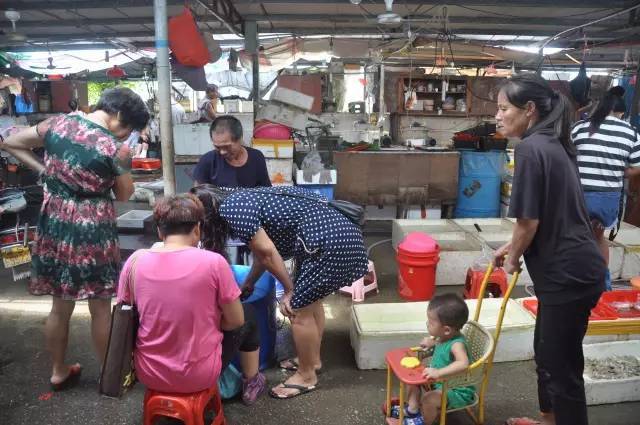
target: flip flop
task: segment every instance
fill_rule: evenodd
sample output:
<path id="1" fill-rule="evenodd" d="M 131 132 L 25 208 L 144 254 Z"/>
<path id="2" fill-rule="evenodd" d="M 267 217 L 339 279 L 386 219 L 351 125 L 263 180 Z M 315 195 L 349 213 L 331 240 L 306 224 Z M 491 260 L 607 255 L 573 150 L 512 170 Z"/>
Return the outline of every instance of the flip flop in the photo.
<path id="1" fill-rule="evenodd" d="M 281 395 L 273 391 L 273 389 L 270 390 L 269 394 L 272 398 L 279 399 L 290 399 L 313 391 L 318 388 L 318 384 L 310 386 L 307 386 L 292 384 L 283 383 L 279 384 L 283 387 L 280 388 L 295 389 L 299 392 L 288 395 Z"/>
<path id="2" fill-rule="evenodd" d="M 69 368 L 69 374 L 64 380 L 59 383 L 53 384 L 55 383 L 50 383 L 52 391 L 63 391 L 67 389 L 71 388 L 77 384 L 81 375 L 82 370 L 81 366 L 76 364 Z"/>
<path id="3" fill-rule="evenodd" d="M 298 371 L 299 366 L 297 361 L 293 358 L 283 360 L 279 363 L 279 367 L 284 370 L 291 371 Z M 316 375 L 320 375 L 323 371 L 322 368 L 319 368 L 315 370 Z M 283 363 L 288 363 L 286 362 L 290 363 L 291 366 L 287 366 L 287 367 L 283 366 Z"/>

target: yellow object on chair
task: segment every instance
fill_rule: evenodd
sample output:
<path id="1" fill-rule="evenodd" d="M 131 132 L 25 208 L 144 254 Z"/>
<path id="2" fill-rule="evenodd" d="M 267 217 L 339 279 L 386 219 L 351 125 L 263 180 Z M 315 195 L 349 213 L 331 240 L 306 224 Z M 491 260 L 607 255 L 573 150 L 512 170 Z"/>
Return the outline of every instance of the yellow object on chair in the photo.
<path id="1" fill-rule="evenodd" d="M 421 362 L 420 361 L 417 357 L 411 357 L 410 356 L 402 358 L 400 364 L 404 367 L 410 369 L 416 368 L 416 367 L 420 366 Z"/>

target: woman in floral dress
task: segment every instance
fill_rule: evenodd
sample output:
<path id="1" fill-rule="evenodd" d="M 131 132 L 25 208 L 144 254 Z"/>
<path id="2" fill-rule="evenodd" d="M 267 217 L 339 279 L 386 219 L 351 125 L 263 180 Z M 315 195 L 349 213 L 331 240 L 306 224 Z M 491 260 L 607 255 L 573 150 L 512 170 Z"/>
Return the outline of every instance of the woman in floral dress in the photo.
<path id="1" fill-rule="evenodd" d="M 149 119 L 149 113 L 144 103 L 138 95 L 125 87 L 105 91 L 96 106 L 95 112 L 83 117 L 74 113 L 55 117 L 8 137 L 0 146 L 30 167 L 41 173 L 44 184 L 44 199 L 38 224 L 38 237 L 33 252 L 33 270 L 29 291 L 35 295 L 53 295 L 53 304 L 45 326 L 47 347 L 52 355 L 53 367 L 50 382 L 54 390 L 63 389 L 76 382 L 81 370 L 79 363 L 69 365 L 65 361 L 70 319 L 76 301 L 88 299 L 92 322 L 92 335 L 99 362 L 103 360 L 107 345 L 110 322 L 110 301 L 116 290 L 120 261 L 115 209 L 112 200 L 112 191 L 118 201 L 127 201 L 134 190 L 131 177 L 129 148 L 121 143 L 135 130 L 143 130 Z M 39 162 L 30 149 L 43 146 L 45 150 L 44 165 Z"/>

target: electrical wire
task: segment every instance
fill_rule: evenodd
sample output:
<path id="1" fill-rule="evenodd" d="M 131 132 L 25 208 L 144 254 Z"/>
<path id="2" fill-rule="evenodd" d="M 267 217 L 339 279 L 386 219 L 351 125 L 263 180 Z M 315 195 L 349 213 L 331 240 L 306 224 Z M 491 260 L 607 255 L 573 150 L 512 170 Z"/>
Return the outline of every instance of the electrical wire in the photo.
<path id="1" fill-rule="evenodd" d="M 488 15 L 507 17 L 516 18 L 526 18 L 529 16 L 518 15 L 514 15 L 506 14 L 498 12 L 488 11 L 474 8 L 468 6 L 458 5 L 454 7 L 457 7 L 476 12 L 484 13 Z M 565 18 L 583 16 L 611 10 L 606 8 L 602 8 L 596 10 L 574 14 L 554 16 L 550 16 L 550 18 Z"/>
<path id="2" fill-rule="evenodd" d="M 492 103 L 496 103 L 496 101 L 492 99 L 486 98 L 485 98 L 474 93 L 472 89 L 470 84 L 468 84 L 467 89 L 472 96 L 478 99 L 488 102 Z M 451 43 L 451 38 L 450 33 L 446 33 L 446 36 L 451 57 L 452 62 L 456 63 L 454 56 Z M 467 76 L 463 75 L 457 67 L 455 67 L 456 72 L 461 76 L 465 77 Z"/>

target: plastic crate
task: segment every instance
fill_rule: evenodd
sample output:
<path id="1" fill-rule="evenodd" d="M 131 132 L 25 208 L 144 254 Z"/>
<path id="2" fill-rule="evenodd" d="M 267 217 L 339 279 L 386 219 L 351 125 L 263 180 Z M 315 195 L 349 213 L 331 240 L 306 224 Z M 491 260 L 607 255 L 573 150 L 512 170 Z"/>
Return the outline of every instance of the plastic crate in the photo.
<path id="1" fill-rule="evenodd" d="M 636 290 L 616 290 L 603 293 L 599 303 L 605 305 L 616 313 L 619 318 L 640 318 L 640 310 L 633 307 L 639 302 L 640 291 Z M 631 305 L 629 309 L 618 309 L 612 304 L 617 302 L 629 302 Z"/>
<path id="2" fill-rule="evenodd" d="M 308 185 L 300 185 L 301 188 L 309 190 L 316 193 L 325 196 L 329 200 L 333 200 L 334 192 L 334 185 Z"/>
<path id="3" fill-rule="evenodd" d="M 615 320 L 619 318 L 617 312 L 610 307 L 600 301 L 592 310 L 588 321 Z M 535 315 L 537 316 L 538 306 L 538 299 L 527 299 L 522 302 L 524 308 L 525 308 Z"/>

